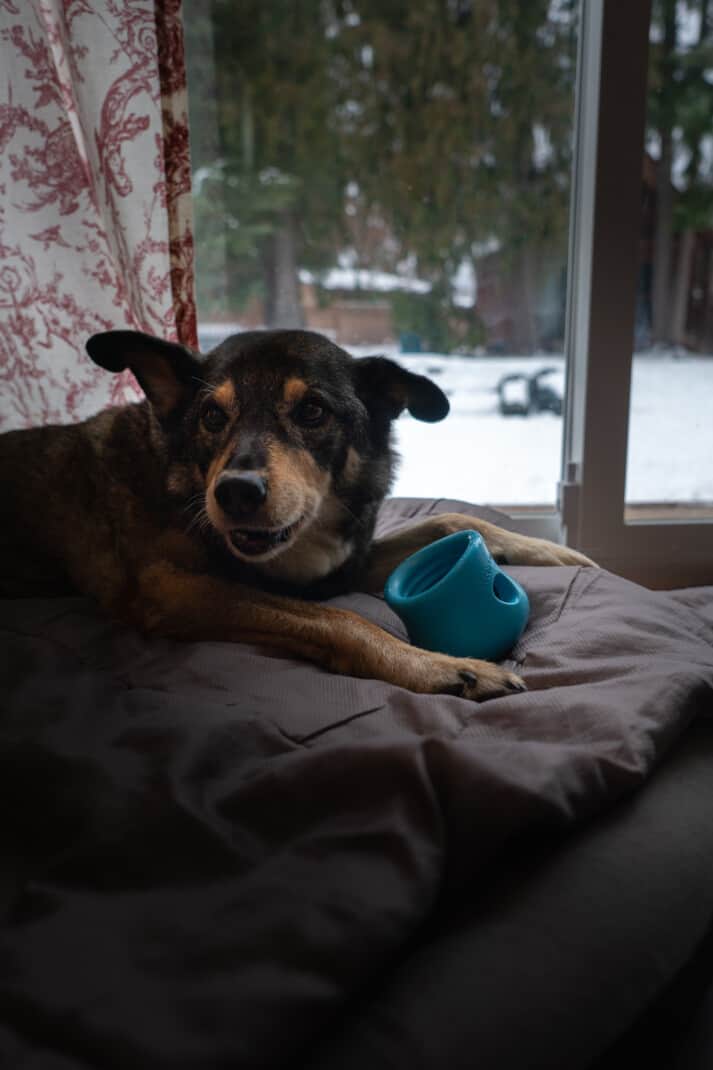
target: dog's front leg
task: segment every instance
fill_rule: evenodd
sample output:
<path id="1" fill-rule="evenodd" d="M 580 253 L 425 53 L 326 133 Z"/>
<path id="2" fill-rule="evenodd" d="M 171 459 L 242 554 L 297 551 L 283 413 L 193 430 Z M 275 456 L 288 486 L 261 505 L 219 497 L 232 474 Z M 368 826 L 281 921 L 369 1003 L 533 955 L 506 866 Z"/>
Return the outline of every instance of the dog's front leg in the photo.
<path id="1" fill-rule="evenodd" d="M 139 577 L 137 596 L 133 604 L 132 618 L 143 630 L 170 637 L 188 640 L 240 641 L 268 646 L 281 652 L 307 659 L 337 673 L 383 680 L 416 692 L 453 694 L 478 701 L 526 689 L 522 681 L 514 674 L 488 662 L 475 659 L 456 658 L 423 650 L 402 642 L 353 612 L 271 595 L 205 575 L 189 573 L 165 562 L 144 568 Z"/>
<path id="2" fill-rule="evenodd" d="M 444 513 L 434 515 L 374 542 L 368 559 L 365 589 L 371 591 L 381 591 L 389 575 L 406 557 L 442 537 L 464 530 L 476 530 L 481 534 L 490 552 L 498 563 L 525 565 L 562 565 L 593 566 L 593 562 L 582 554 L 567 547 L 545 540 L 510 532 L 491 523 L 465 514 Z"/>

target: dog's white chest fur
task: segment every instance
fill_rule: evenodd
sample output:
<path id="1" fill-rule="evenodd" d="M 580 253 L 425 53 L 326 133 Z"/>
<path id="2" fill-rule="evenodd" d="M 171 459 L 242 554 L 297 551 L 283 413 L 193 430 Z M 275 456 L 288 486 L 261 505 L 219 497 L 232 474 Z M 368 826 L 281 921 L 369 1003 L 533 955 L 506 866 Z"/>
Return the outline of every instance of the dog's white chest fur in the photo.
<path id="1" fill-rule="evenodd" d="M 353 549 L 352 542 L 343 538 L 338 532 L 338 523 L 344 508 L 335 498 L 327 496 L 314 520 L 298 537 L 292 545 L 282 553 L 262 565 L 262 571 L 274 578 L 298 585 L 306 585 L 326 576 L 339 567 L 348 559 Z"/>

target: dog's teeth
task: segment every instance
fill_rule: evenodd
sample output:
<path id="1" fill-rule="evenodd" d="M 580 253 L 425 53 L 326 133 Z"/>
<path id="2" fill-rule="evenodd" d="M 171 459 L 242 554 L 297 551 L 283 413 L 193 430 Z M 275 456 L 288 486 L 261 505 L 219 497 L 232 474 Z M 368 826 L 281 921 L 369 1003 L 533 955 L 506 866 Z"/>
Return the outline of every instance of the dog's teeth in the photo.
<path id="1" fill-rule="evenodd" d="M 256 556 L 290 540 L 298 523 L 298 521 L 280 530 L 244 528 L 246 529 L 235 528 L 230 532 L 229 539 L 236 549 L 242 550 L 244 553 Z"/>

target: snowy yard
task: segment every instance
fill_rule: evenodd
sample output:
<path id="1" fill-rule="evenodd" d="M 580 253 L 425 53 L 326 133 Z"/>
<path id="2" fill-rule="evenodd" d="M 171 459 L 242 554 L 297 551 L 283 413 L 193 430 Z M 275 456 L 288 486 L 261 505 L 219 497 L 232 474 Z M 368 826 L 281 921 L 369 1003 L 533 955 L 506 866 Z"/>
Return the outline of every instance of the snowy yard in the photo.
<path id="1" fill-rule="evenodd" d="M 459 498 L 485 504 L 521 504 L 554 503 L 560 470 L 563 419 L 548 412 L 527 416 L 502 416 L 498 410 L 497 384 L 504 375 L 522 372 L 530 376 L 542 368 L 558 369 L 550 381 L 564 382 L 564 358 L 546 355 L 534 358 L 496 357 L 468 358 L 433 354 L 403 355 L 394 347 L 379 350 L 416 372 L 432 377 L 450 398 L 451 412 L 443 423 L 428 425 L 405 414 L 396 422 L 397 446 L 402 459 L 393 493 L 398 495 Z M 637 353 L 634 362 L 627 497 L 628 502 L 713 502 L 713 358 Z M 218 343 L 223 332 L 208 326 L 200 331 L 204 350 Z M 361 355 L 358 347 L 350 348 L 354 355 Z"/>
<path id="2" fill-rule="evenodd" d="M 400 361 L 413 370 L 429 373 L 449 396 L 452 412 L 442 424 L 427 426 L 405 415 L 397 424 L 398 443 L 403 460 L 395 489 L 396 494 L 457 497 L 484 503 L 532 504 L 554 501 L 560 469 L 563 419 L 550 413 L 503 417 L 498 411 L 497 383 L 503 375 L 521 371 L 530 376 L 541 367 L 558 367 L 562 384 L 564 379 L 564 358 L 507 358 L 401 357 Z M 713 502 L 713 358 L 636 354 L 634 364 L 626 497 L 628 502 Z"/>

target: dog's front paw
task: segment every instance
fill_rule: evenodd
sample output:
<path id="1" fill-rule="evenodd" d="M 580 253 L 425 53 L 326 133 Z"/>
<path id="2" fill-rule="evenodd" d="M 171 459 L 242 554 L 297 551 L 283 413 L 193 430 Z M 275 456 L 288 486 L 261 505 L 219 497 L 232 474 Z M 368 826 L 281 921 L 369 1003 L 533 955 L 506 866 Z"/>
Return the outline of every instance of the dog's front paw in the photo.
<path id="1" fill-rule="evenodd" d="M 423 676 L 423 684 L 412 689 L 435 693 L 453 695 L 480 702 L 490 699 L 526 691 L 526 686 L 523 680 L 514 673 L 490 662 L 477 659 L 452 657 L 448 655 L 419 650 L 418 655 L 420 662 L 419 668 Z"/>
<path id="2" fill-rule="evenodd" d="M 452 513 L 444 513 L 433 516 L 429 521 L 433 539 L 438 538 L 464 530 L 475 529 L 481 533 L 492 556 L 501 564 L 522 565 L 565 565 L 585 567 L 599 567 L 593 561 L 580 552 L 544 539 L 514 533 L 485 521 L 464 514 Z"/>
<path id="3" fill-rule="evenodd" d="M 591 559 L 580 552 L 563 545 L 551 543 L 546 543 L 547 547 L 556 558 L 556 564 L 563 565 L 598 568 L 599 566 Z"/>
<path id="4" fill-rule="evenodd" d="M 566 546 L 557 544 L 543 539 L 508 533 L 491 552 L 501 563 L 516 565 L 553 566 L 561 565 L 585 567 L 598 567 L 594 562 L 583 554 Z"/>
<path id="5" fill-rule="evenodd" d="M 510 694 L 521 693 L 527 690 L 525 683 L 518 675 L 497 665 L 472 659 L 452 659 L 457 664 L 449 668 L 457 674 L 458 680 L 454 685 L 444 687 L 443 692 L 458 695 L 464 698 L 480 702 Z"/>

